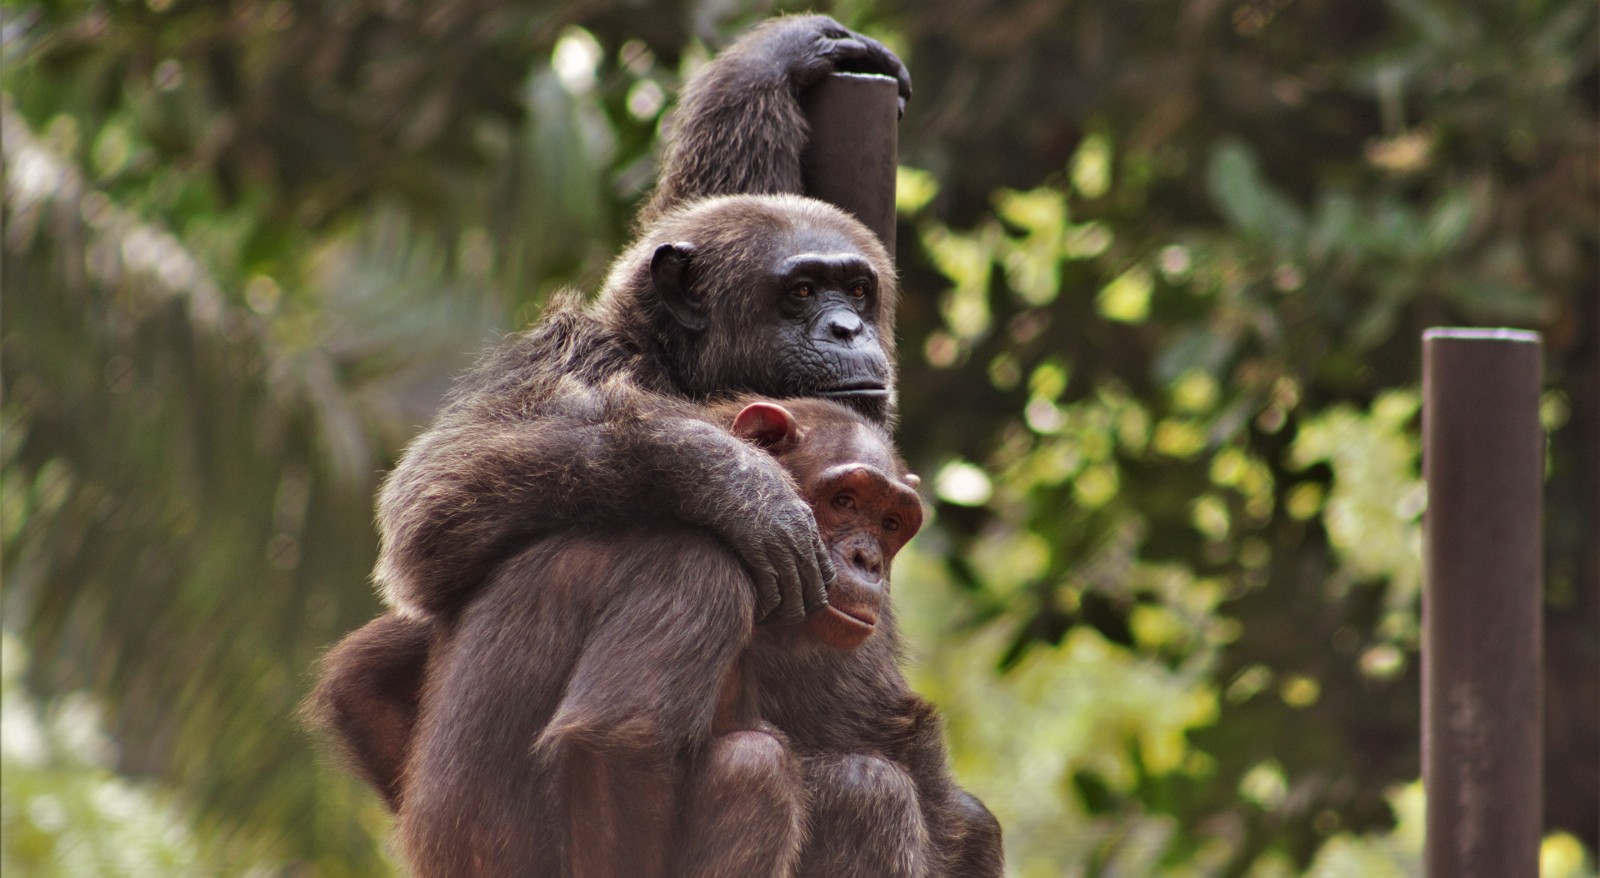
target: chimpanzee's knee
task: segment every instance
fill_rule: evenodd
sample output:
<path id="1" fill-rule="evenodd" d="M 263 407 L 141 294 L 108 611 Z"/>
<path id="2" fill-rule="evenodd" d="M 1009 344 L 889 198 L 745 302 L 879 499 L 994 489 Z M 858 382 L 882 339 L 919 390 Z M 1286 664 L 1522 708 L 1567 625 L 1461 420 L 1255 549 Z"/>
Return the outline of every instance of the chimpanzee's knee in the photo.
<path id="1" fill-rule="evenodd" d="M 1003 874 L 1002 830 L 998 821 L 985 805 L 975 797 L 963 790 L 955 789 L 945 807 L 948 811 L 940 843 L 947 865 L 947 874 L 954 878 L 995 878 Z"/>
<path id="2" fill-rule="evenodd" d="M 929 839 L 915 782 L 904 768 L 884 758 L 865 754 L 811 761 L 807 766 L 812 796 L 810 834 L 800 875 L 809 876 L 917 876 L 927 874 Z"/>
<path id="3" fill-rule="evenodd" d="M 918 801 L 915 783 L 906 770 L 887 759 L 868 754 L 853 754 L 822 763 L 816 771 L 813 786 L 825 801 L 818 801 L 818 806 L 850 810 L 873 811 L 915 809 Z"/>
<path id="4" fill-rule="evenodd" d="M 684 841 L 676 873 L 711 878 L 738 878 L 760 874 L 787 875 L 798 854 L 805 835 L 805 792 L 792 754 L 780 738 L 766 731 L 740 730 L 715 737 L 691 780 Z"/>
<path id="5" fill-rule="evenodd" d="M 775 801 L 793 798 L 799 786 L 792 757 L 784 743 L 771 733 L 758 730 L 740 730 L 717 736 L 711 744 L 702 769 L 702 776 L 707 782 L 773 797 Z"/>

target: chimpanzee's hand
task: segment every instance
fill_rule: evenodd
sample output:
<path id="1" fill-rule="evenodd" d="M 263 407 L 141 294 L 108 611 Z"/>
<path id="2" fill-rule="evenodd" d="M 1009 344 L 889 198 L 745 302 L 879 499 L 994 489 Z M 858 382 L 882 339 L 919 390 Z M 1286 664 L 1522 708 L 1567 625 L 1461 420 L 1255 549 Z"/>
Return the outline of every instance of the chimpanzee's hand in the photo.
<path id="1" fill-rule="evenodd" d="M 879 42 L 846 29 L 825 15 L 779 17 L 765 22 L 729 46 L 690 79 L 668 127 L 658 187 L 638 216 L 641 228 L 677 205 L 713 195 L 769 193 L 805 194 L 801 156 L 811 136 L 802 106 L 802 93 L 834 72 L 880 74 L 896 79 L 901 112 L 912 91 L 910 74 L 898 58 Z"/>
<path id="2" fill-rule="evenodd" d="M 797 623 L 827 604 L 826 592 L 835 575 L 827 550 L 822 542 L 810 506 L 790 492 L 789 498 L 764 500 L 747 508 L 737 521 L 723 521 L 718 529 L 750 572 L 755 589 L 756 621 L 783 624 Z"/>
<path id="3" fill-rule="evenodd" d="M 616 450 L 616 457 L 653 462 L 649 479 L 672 518 L 706 529 L 729 547 L 750 574 L 755 594 L 755 622 L 795 623 L 827 605 L 827 589 L 836 575 L 810 506 L 800 495 L 793 479 L 771 454 L 702 419 L 669 417 L 642 420 L 613 432 L 629 436 Z"/>
<path id="4" fill-rule="evenodd" d="M 878 74 L 897 79 L 901 112 L 912 93 L 911 75 L 897 56 L 881 43 L 871 38 L 848 30 L 827 15 L 781 17 L 764 25 L 747 38 L 749 50 L 769 58 L 779 66 L 797 93 L 835 72 Z"/>

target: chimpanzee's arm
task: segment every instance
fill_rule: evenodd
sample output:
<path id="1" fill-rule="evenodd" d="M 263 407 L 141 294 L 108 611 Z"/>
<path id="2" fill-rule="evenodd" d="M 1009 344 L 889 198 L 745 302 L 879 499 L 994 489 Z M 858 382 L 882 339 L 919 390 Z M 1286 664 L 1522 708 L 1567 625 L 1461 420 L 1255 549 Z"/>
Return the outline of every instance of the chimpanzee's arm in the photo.
<path id="1" fill-rule="evenodd" d="M 736 551 L 756 583 L 756 617 L 795 621 L 826 600 L 820 571 L 830 569 L 808 505 L 800 499 L 789 476 L 768 455 L 694 416 L 694 408 L 649 397 L 617 381 L 594 390 L 567 378 L 550 395 L 525 403 L 532 410 L 525 416 L 498 417 L 477 404 L 448 411 L 408 451 L 384 485 L 378 502 L 382 545 L 376 577 L 390 602 L 407 612 L 428 616 L 454 614 L 500 562 L 538 535 L 563 527 L 674 519 L 707 528 Z M 805 606 L 780 605 L 778 582 L 804 582 Z M 809 576 L 796 565 L 807 552 L 817 558 Z"/>
<path id="2" fill-rule="evenodd" d="M 798 100 L 803 91 L 834 71 L 883 74 L 897 79 L 902 102 L 911 95 L 911 77 L 900 60 L 879 42 L 848 30 L 826 15 L 780 17 L 762 24 L 722 52 L 690 81 L 670 122 L 658 187 L 639 217 L 642 225 L 679 203 L 708 196 L 731 194 L 801 194 L 801 154 L 810 134 Z"/>
<path id="3" fill-rule="evenodd" d="M 998 878 L 1004 874 L 1002 835 L 999 823 L 987 807 L 973 795 L 952 784 L 949 797 L 939 807 L 941 819 L 934 829 L 934 845 L 943 852 L 947 878 Z"/>

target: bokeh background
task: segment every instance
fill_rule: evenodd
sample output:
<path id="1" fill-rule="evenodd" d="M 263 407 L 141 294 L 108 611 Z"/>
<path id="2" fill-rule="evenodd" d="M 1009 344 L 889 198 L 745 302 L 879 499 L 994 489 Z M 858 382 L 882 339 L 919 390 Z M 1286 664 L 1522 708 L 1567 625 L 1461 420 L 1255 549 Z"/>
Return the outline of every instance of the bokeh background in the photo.
<path id="1" fill-rule="evenodd" d="M 1600 147 L 1600 44 L 1594 0 L 1133 0 L 843 0 L 823 9 L 886 40 L 912 67 L 917 90 L 901 127 L 902 447 L 925 479 L 933 519 L 896 574 L 916 684 L 945 709 L 956 772 L 1003 819 L 1011 870 L 1018 876 L 1386 876 L 1419 874 L 1419 333 L 1429 325 L 1518 326 L 1543 331 L 1547 352 L 1546 878 L 1591 875 L 1600 815 Z M 377 480 L 477 351 L 533 318 L 561 286 L 595 287 L 653 176 L 659 125 L 685 74 L 752 22 L 789 6 L 731 0 L 121 0 L 106 2 L 3 2 L 3 127 L 3 781 L 0 864 L 8 875 L 395 875 L 382 806 L 320 754 L 294 718 L 319 651 L 375 614 L 371 501 Z"/>

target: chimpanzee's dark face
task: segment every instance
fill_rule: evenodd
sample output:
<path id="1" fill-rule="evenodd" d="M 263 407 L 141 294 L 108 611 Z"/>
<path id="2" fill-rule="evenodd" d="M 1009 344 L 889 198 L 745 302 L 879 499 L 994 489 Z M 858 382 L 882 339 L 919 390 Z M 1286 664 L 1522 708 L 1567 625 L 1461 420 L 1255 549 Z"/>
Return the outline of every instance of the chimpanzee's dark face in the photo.
<path id="1" fill-rule="evenodd" d="M 767 299 L 775 304 L 771 323 L 785 367 L 770 377 L 780 386 L 752 390 L 789 396 L 817 396 L 843 402 L 870 416 L 881 417 L 890 396 L 891 373 L 876 323 L 880 299 L 878 274 L 865 256 L 849 251 L 827 253 L 803 252 L 780 260 L 766 279 Z"/>
<path id="2" fill-rule="evenodd" d="M 895 292 L 893 267 L 871 233 L 838 212 L 827 213 L 799 198 L 737 218 L 750 226 L 732 234 L 712 228 L 698 242 L 661 245 L 655 253 L 651 276 L 655 296 L 667 306 L 682 344 L 679 377 L 695 396 L 747 392 L 780 399 L 821 397 L 841 402 L 879 423 L 887 423 L 894 409 L 893 316 Z"/>

